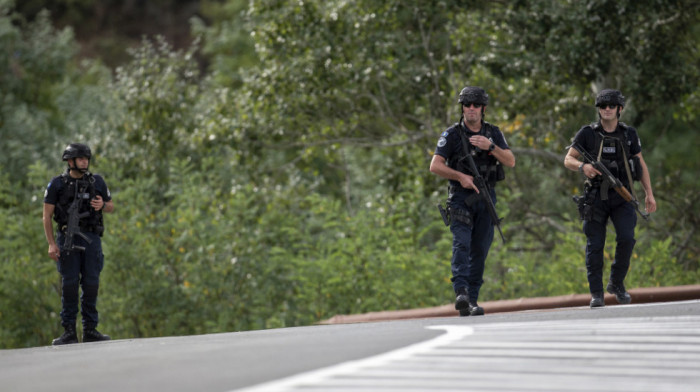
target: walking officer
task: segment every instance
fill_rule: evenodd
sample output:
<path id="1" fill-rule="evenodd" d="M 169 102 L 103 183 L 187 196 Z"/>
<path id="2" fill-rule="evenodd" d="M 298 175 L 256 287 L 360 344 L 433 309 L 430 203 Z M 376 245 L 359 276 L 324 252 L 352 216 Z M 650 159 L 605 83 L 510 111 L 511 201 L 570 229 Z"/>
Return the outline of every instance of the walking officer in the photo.
<path id="1" fill-rule="evenodd" d="M 460 311 L 460 315 L 483 315 L 484 311 L 477 302 L 482 284 L 485 263 L 494 235 L 494 223 L 486 203 L 479 195 L 479 190 L 474 183 L 474 174 L 465 162 L 466 154 L 471 154 L 478 172 L 490 185 L 492 192 L 489 196 L 495 206 L 496 195 L 493 189 L 497 181 L 504 179 L 503 165 L 510 167 L 515 167 L 515 158 L 499 128 L 484 121 L 485 108 L 488 104 L 488 96 L 482 88 L 468 86 L 460 92 L 458 102 L 462 108 L 460 121 L 447 129 L 440 137 L 430 165 L 430 172 L 449 180 L 446 224 L 449 224 L 453 237 L 451 267 L 453 288 L 456 296 L 455 308 Z"/>
<path id="2" fill-rule="evenodd" d="M 85 144 L 71 143 L 65 149 L 61 158 L 69 164 L 66 172 L 53 178 L 45 191 L 43 213 L 43 226 L 48 245 L 48 256 L 57 262 L 57 267 L 62 279 L 62 301 L 61 322 L 65 332 L 59 337 L 53 340 L 53 345 L 77 343 L 76 323 L 79 301 L 82 318 L 83 333 L 82 342 L 90 342 L 107 340 L 111 338 L 97 331 L 98 320 L 97 301 L 100 273 L 103 267 L 103 258 L 101 239 L 104 230 L 103 219 L 103 212 L 112 213 L 114 208 L 109 190 L 103 178 L 99 175 L 90 173 L 88 169 L 91 157 L 91 149 Z M 57 223 L 58 229 L 55 239 L 52 219 Z M 78 294 L 82 287 L 82 295 Z"/>
<path id="3" fill-rule="evenodd" d="M 603 280 L 604 250 L 608 218 L 612 221 L 616 232 L 616 245 L 615 254 L 606 288 L 607 292 L 614 294 L 618 303 L 627 304 L 631 303 L 631 297 L 625 288 L 624 281 L 630 266 L 630 260 L 635 243 L 634 232 L 637 221 L 636 209 L 638 209 L 632 185 L 634 180 L 639 180 L 646 194 L 645 208 L 648 213 L 654 212 L 656 208 L 648 169 L 641 152 L 641 143 L 636 129 L 619 121 L 620 116 L 625 104 L 625 98 L 619 90 L 605 89 L 600 91 L 595 100 L 599 122 L 582 127 L 574 137 L 572 146 L 565 157 L 564 164 L 569 170 L 580 172 L 585 178 L 584 195 L 578 200 L 584 232 L 587 238 L 585 257 L 589 287 L 592 297 L 590 304 L 591 309 L 604 306 Z M 617 181 L 612 180 L 586 160 L 580 161 L 587 156 L 603 165 Z M 631 195 L 633 200 L 626 200 L 622 194 Z"/>

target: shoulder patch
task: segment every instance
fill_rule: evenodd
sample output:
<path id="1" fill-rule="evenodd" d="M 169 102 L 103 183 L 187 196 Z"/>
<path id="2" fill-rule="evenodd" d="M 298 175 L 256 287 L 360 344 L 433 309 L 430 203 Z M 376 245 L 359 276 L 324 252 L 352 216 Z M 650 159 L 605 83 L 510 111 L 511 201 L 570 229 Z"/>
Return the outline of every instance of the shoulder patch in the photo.
<path id="1" fill-rule="evenodd" d="M 438 141 L 437 144 L 438 147 L 443 147 L 445 146 L 447 141 L 445 137 L 443 136 L 441 136 Z"/>

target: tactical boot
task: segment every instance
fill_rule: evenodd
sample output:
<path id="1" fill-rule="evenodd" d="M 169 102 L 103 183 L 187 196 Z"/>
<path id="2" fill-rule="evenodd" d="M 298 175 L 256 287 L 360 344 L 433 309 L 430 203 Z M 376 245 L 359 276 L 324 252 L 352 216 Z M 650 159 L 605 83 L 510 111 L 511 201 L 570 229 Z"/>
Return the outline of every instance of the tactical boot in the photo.
<path id="1" fill-rule="evenodd" d="M 596 293 L 592 293 L 592 298 L 590 302 L 590 308 L 603 307 L 605 306 L 604 297 L 604 293 L 602 292 L 594 292 Z"/>
<path id="2" fill-rule="evenodd" d="M 72 344 L 79 343 L 77 336 L 76 329 L 74 325 L 70 326 L 64 326 L 65 332 L 61 336 L 57 338 L 52 341 L 52 345 L 56 346 L 59 345 Z"/>
<path id="3" fill-rule="evenodd" d="M 606 289 L 609 294 L 614 294 L 618 303 L 623 304 L 627 304 L 631 303 L 631 297 L 625 288 L 623 283 L 618 284 L 614 284 L 611 282 L 609 282 Z"/>
<path id="4" fill-rule="evenodd" d="M 462 288 L 457 293 L 455 305 L 455 309 L 459 311 L 460 316 L 470 316 L 469 307 L 469 298 L 466 289 Z"/>
<path id="5" fill-rule="evenodd" d="M 470 301 L 469 303 L 468 310 L 470 315 L 473 316 L 480 316 L 484 315 L 484 309 L 478 305 L 476 301 Z"/>
<path id="6" fill-rule="evenodd" d="M 84 343 L 88 342 L 92 342 L 105 341 L 111 340 L 110 336 L 101 333 L 94 328 L 88 328 L 83 330 L 83 341 Z"/>

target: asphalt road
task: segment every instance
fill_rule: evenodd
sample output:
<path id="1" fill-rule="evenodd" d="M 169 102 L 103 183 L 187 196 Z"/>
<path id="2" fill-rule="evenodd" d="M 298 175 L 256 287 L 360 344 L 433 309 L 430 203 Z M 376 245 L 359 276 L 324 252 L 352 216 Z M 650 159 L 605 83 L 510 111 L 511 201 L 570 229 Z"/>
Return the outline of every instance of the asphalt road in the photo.
<path id="1" fill-rule="evenodd" d="M 208 335 L 125 340 L 64 346 L 0 351 L 0 391 L 209 391 L 352 391 L 564 391 L 614 390 L 621 391 L 700 391 L 700 301 L 677 302 L 606 307 L 602 309 L 576 308 L 494 314 L 481 317 L 447 317 L 354 324 L 330 325 Z"/>

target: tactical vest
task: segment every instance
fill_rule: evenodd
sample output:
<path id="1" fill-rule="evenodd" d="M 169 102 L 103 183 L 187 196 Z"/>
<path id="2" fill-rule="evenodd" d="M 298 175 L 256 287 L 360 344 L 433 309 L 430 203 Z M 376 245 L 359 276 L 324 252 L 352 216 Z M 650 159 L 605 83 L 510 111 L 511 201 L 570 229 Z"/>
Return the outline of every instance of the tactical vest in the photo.
<path id="1" fill-rule="evenodd" d="M 641 172 L 638 157 L 631 157 L 631 143 L 628 132 L 628 126 L 620 121 L 619 127 L 622 131 L 622 139 L 607 134 L 598 123 L 590 125 L 594 132 L 596 142 L 594 152 L 597 159 L 606 166 L 615 177 L 619 179 L 629 187 L 630 181 L 639 180 L 641 176 Z M 628 160 L 627 167 L 629 167 L 631 179 L 628 178 L 625 160 Z"/>
<path id="2" fill-rule="evenodd" d="M 466 127 L 461 122 L 454 125 L 456 126 L 462 145 L 462 154 L 456 159 L 451 159 L 448 163 L 449 168 L 474 176 L 469 167 L 462 161 L 466 153 L 471 153 L 480 175 L 493 186 L 497 181 L 501 181 L 505 179 L 505 173 L 502 166 L 498 160 L 487 151 L 479 149 L 468 142 Z M 482 135 L 491 141 L 492 133 L 492 125 L 484 121 L 484 125 L 477 135 Z"/>
<path id="3" fill-rule="evenodd" d="M 66 172 L 61 175 L 61 179 L 64 185 L 58 198 L 54 215 L 54 220 L 59 224 L 59 230 L 63 228 L 68 222 L 68 210 L 76 197 L 80 199 L 80 203 L 79 213 L 89 211 L 90 215 L 80 219 L 80 227 L 85 230 L 101 234 L 103 230 L 103 222 L 102 211 L 96 211 L 90 205 L 90 200 L 96 197 L 96 192 L 94 184 L 95 180 L 92 174 L 88 172 L 80 179 L 73 178 Z"/>

